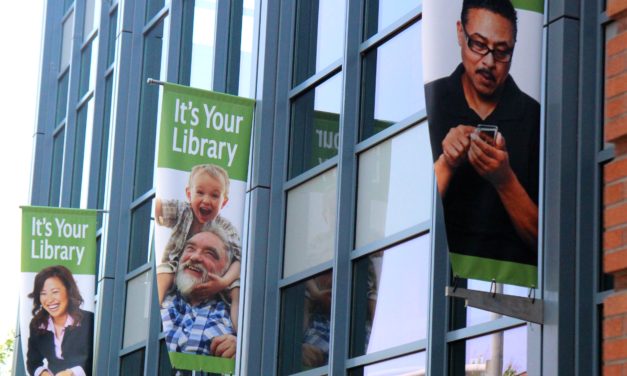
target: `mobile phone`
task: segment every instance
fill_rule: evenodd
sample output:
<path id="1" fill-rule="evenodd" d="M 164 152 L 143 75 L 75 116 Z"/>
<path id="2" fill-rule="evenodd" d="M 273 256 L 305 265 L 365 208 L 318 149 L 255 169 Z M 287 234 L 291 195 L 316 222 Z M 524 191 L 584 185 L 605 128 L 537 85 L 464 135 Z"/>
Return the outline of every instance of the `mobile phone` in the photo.
<path id="1" fill-rule="evenodd" d="M 496 137 L 498 133 L 498 125 L 482 124 L 478 124 L 475 133 L 479 135 L 482 140 L 492 146 L 496 145 Z"/>

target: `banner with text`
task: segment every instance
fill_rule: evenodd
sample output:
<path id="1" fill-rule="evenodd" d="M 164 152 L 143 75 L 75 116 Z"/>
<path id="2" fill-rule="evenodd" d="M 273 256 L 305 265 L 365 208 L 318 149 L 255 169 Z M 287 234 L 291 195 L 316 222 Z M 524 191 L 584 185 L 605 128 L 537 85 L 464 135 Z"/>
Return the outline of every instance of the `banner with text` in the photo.
<path id="1" fill-rule="evenodd" d="M 97 261 L 96 228 L 96 210 L 41 207 L 22 207 L 22 231 L 20 315 L 21 346 L 29 375 L 38 375 L 45 371 L 51 374 L 60 374 L 64 371 L 70 371 L 74 374 L 92 375 L 95 280 Z"/>
<path id="2" fill-rule="evenodd" d="M 436 179 L 443 206 L 449 253 L 454 276 L 530 287 L 537 286 L 538 246 L 538 213 L 540 130 L 540 92 L 544 0 L 495 0 L 491 1 L 459 0 L 449 1 L 425 0 L 423 4 L 423 44 L 425 91 L 429 129 Z"/>
<path id="3" fill-rule="evenodd" d="M 155 221 L 155 258 L 157 265 L 158 295 L 166 344 L 173 368 L 181 370 L 192 370 L 220 373 L 234 373 L 237 337 L 241 262 L 241 236 L 243 228 L 245 196 L 254 108 L 254 100 L 166 83 L 163 90 L 156 177 Z"/>

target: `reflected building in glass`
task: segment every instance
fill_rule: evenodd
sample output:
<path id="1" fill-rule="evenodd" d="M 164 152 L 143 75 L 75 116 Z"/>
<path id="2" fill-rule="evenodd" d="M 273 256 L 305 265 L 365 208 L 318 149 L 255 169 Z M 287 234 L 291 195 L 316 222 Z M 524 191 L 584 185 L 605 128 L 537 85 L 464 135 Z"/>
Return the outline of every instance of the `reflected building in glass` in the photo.
<path id="1" fill-rule="evenodd" d="M 175 375 L 167 356 L 157 300 L 154 257 L 155 156 L 160 109 L 160 86 L 146 84 L 149 78 L 256 99 L 256 103 L 243 242 L 237 366 L 238 375 L 368 375 L 497 376 L 540 375 L 602 375 L 603 300 L 613 288 L 611 279 L 602 273 L 602 166 L 613 158 L 613 148 L 603 142 L 602 120 L 587 113 L 602 113 L 603 35 L 614 30 L 605 17 L 604 0 L 580 1 L 581 10 L 558 0 L 545 0 L 543 157 L 541 197 L 540 287 L 534 294 L 545 303 L 544 324 L 538 325 L 470 307 L 444 296 L 445 286 L 452 284 L 441 207 L 435 187 L 423 88 L 423 3 L 418 0 L 47 0 L 31 199 L 32 205 L 99 209 L 98 226 L 99 255 L 94 375 Z M 498 284 L 497 292 L 527 297 L 528 289 Z M 458 282 L 468 289 L 490 291 L 490 283 L 472 280 Z M 18 354 L 14 374 L 24 374 L 22 354 Z M 586 100 L 572 94 L 588 92 Z"/>

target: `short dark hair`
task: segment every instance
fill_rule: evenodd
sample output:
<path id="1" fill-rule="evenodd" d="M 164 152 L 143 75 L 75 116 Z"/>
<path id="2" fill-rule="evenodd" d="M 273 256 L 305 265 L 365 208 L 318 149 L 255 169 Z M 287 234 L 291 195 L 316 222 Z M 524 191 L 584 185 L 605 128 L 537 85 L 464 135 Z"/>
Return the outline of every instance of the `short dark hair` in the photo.
<path id="1" fill-rule="evenodd" d="M 30 325 L 31 332 L 47 326 L 49 314 L 42 306 L 40 298 L 40 294 L 43 288 L 44 283 L 50 278 L 57 278 L 62 282 L 66 289 L 68 301 L 67 312 L 72 318 L 74 322 L 72 326 L 80 325 L 83 314 L 79 308 L 83 303 L 83 298 L 81 297 L 79 289 L 73 276 L 69 269 L 61 265 L 56 265 L 45 268 L 38 273 L 35 278 L 33 291 L 27 296 L 33 299 L 32 319 Z"/>
<path id="2" fill-rule="evenodd" d="M 502 16 L 511 22 L 513 29 L 514 42 L 517 36 L 517 13 L 510 0 L 464 0 L 462 5 L 461 18 L 462 25 L 465 27 L 468 21 L 468 13 L 470 9 L 485 9 Z"/>

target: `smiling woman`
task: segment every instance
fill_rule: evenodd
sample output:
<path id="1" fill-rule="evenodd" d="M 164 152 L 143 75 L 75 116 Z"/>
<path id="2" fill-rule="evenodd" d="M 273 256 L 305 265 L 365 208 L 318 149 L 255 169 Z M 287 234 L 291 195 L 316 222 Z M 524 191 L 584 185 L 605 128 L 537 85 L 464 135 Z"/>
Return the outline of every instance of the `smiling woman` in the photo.
<path id="1" fill-rule="evenodd" d="M 64 266 L 59 265 L 48 267 L 42 270 L 36 275 L 33 290 L 29 297 L 33 299 L 32 319 L 30 323 L 30 336 L 28 340 L 27 367 L 30 375 L 41 375 L 45 376 L 60 375 L 90 375 L 92 367 L 92 353 L 93 313 L 80 309 L 83 301 L 76 283 L 70 271 Z"/>

